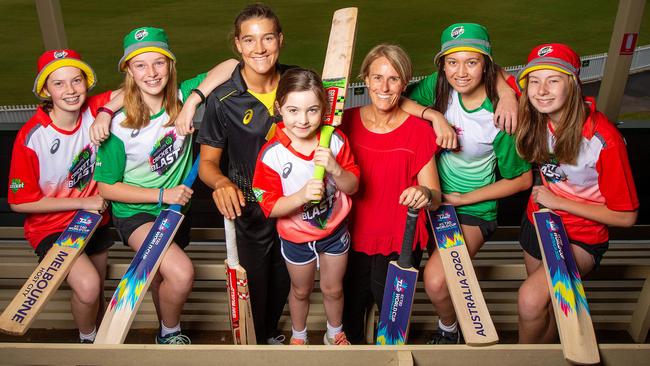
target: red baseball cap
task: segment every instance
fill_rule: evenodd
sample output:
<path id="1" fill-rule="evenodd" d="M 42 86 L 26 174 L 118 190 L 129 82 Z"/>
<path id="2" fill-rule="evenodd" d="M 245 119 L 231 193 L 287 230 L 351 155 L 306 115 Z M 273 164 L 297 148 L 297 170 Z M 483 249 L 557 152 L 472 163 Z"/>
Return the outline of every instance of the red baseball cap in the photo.
<path id="1" fill-rule="evenodd" d="M 62 67 L 70 66 L 79 68 L 85 75 L 88 90 L 92 89 L 96 82 L 96 75 L 90 66 L 81 60 L 80 54 L 73 50 L 67 49 L 62 49 L 58 50 L 49 50 L 44 52 L 39 58 L 37 64 L 37 75 L 34 84 L 33 91 L 37 98 L 45 100 L 49 97 L 43 92 L 43 87 L 48 76 L 53 72 Z"/>
<path id="2" fill-rule="evenodd" d="M 528 62 L 524 68 L 517 74 L 517 81 L 520 88 L 523 89 L 526 83 L 526 76 L 532 71 L 544 69 L 549 69 L 564 73 L 568 75 L 573 76 L 575 81 L 579 83 L 580 81 L 579 77 L 581 64 L 580 58 L 577 53 L 568 46 L 564 44 L 556 43 L 537 45 L 530 53 L 528 57 Z"/>

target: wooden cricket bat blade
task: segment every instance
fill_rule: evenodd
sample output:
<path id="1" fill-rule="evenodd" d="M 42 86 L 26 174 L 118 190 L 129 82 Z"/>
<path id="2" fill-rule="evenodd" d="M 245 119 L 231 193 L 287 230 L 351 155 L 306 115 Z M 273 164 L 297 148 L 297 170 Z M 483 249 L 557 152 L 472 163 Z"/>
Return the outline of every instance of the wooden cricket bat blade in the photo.
<path id="1" fill-rule="evenodd" d="M 74 262 L 82 252 L 102 220 L 102 215 L 93 212 L 83 211 L 77 211 L 70 223 L 56 241 L 16 295 L 0 316 L 0 331 L 12 335 L 24 335 L 51 297 L 57 290 L 69 272 Z"/>
<path id="2" fill-rule="evenodd" d="M 433 232 L 435 241 L 443 264 L 447 286 L 466 345 L 473 346 L 484 346 L 497 343 L 499 339 L 478 281 L 475 272 L 454 207 L 446 204 L 440 206 L 436 212 L 427 211 Z"/>
<path id="3" fill-rule="evenodd" d="M 564 355 L 568 361 L 578 364 L 595 364 L 600 362 L 599 352 L 589 308 L 578 269 L 573 256 L 570 243 L 560 216 L 547 209 L 543 209 L 533 213 L 533 219 L 541 251 L 550 296 Z"/>

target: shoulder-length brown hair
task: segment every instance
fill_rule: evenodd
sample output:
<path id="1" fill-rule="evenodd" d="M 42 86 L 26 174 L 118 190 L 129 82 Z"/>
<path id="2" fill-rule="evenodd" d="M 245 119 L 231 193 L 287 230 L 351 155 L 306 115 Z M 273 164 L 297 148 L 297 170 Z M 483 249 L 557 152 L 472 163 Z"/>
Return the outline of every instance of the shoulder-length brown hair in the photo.
<path id="1" fill-rule="evenodd" d="M 446 55 L 439 58 L 437 62 L 438 74 L 436 88 L 434 108 L 444 115 L 448 107 L 449 99 L 453 88 L 449 83 L 445 75 L 444 68 Z M 496 85 L 496 81 L 498 76 L 498 68 L 491 58 L 482 54 L 484 62 L 484 69 L 482 75 L 482 80 L 487 96 L 495 109 L 499 101 Z"/>
<path id="2" fill-rule="evenodd" d="M 553 154 L 559 163 L 575 164 L 580 149 L 583 127 L 588 115 L 588 109 L 583 100 L 582 90 L 579 84 L 573 80 L 569 79 L 570 88 L 560 120 L 555 128 L 554 137 Z M 519 120 L 516 135 L 516 145 L 517 151 L 526 161 L 537 163 L 544 163 L 550 161 L 551 155 L 548 145 L 548 126 L 549 116 L 537 111 L 529 100 L 526 81 L 526 85 L 519 100 Z"/>
<path id="3" fill-rule="evenodd" d="M 144 102 L 140 90 L 129 72 L 125 72 L 125 79 L 121 87 L 124 91 L 124 111 L 126 116 L 125 120 L 120 124 L 124 127 L 134 129 L 141 129 L 149 123 L 150 119 L 150 113 L 149 109 Z M 169 117 L 169 121 L 165 126 L 167 127 L 172 126 L 182 107 L 181 103 L 178 98 L 177 74 L 175 65 L 175 61 L 168 58 L 169 76 L 167 83 L 163 91 L 164 95 L 163 106 Z"/>

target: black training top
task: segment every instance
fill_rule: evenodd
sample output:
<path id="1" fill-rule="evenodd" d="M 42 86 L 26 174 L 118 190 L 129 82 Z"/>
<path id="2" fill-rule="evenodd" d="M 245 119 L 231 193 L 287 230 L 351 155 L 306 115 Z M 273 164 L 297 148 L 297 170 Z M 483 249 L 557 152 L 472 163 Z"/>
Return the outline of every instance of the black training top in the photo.
<path id="1" fill-rule="evenodd" d="M 280 121 L 280 116 L 270 116 L 267 107 L 258 99 L 247 91 L 247 87 L 241 73 L 241 62 L 233 72 L 231 78 L 212 92 L 207 98 L 204 115 L 197 139 L 198 143 L 224 149 L 228 157 L 228 178 L 241 189 L 247 202 L 256 202 L 252 189 L 252 181 L 258 153 L 266 141 L 272 137 L 276 122 Z M 278 64 L 276 68 L 281 74 L 288 69 L 296 67 Z"/>

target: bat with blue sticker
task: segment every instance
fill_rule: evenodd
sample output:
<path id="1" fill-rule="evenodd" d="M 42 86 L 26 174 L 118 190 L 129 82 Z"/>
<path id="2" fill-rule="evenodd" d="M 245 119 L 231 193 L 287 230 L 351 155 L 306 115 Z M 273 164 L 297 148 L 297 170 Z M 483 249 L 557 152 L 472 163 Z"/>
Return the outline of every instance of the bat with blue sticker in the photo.
<path id="1" fill-rule="evenodd" d="M 57 290 L 70 271 L 74 262 L 82 252 L 102 220 L 102 215 L 93 212 L 78 210 L 70 223 L 46 254 L 18 293 L 5 309 L 0 318 L 0 331 L 13 335 L 24 335 L 40 312 L 51 297 Z"/>
<path id="2" fill-rule="evenodd" d="M 535 227 L 545 269 L 548 287 L 565 359 L 576 364 L 596 364 L 600 362 L 599 352 L 589 308 L 578 268 L 572 253 L 571 245 L 561 218 L 559 215 L 539 204 L 540 210 L 533 213 L 533 223 Z M 535 173 L 535 185 L 541 185 L 541 177 Z"/>
<path id="3" fill-rule="evenodd" d="M 499 339 L 477 279 L 472 263 L 454 207 L 445 203 L 435 211 L 427 211 L 438 250 L 442 261 L 447 286 L 466 345 L 473 346 L 483 346 L 497 343 Z"/>
<path id="4" fill-rule="evenodd" d="M 109 303 L 104 317 L 97 333 L 95 344 L 119 344 L 123 343 L 139 307 L 152 281 L 155 276 L 165 254 L 184 218 L 181 212 L 182 205 L 175 204 L 160 212 L 145 240 L 135 255 L 129 267 L 119 283 Z M 191 187 L 198 175 L 198 165 L 200 157 L 197 157 L 188 175 L 183 182 L 184 186 Z"/>
<path id="5" fill-rule="evenodd" d="M 401 250 L 398 261 L 391 261 L 388 266 L 386 279 L 377 333 L 376 345 L 403 345 L 407 342 L 410 319 L 418 276 L 418 269 L 414 268 L 412 262 L 412 251 L 417 220 L 419 211 L 409 207 Z"/>

